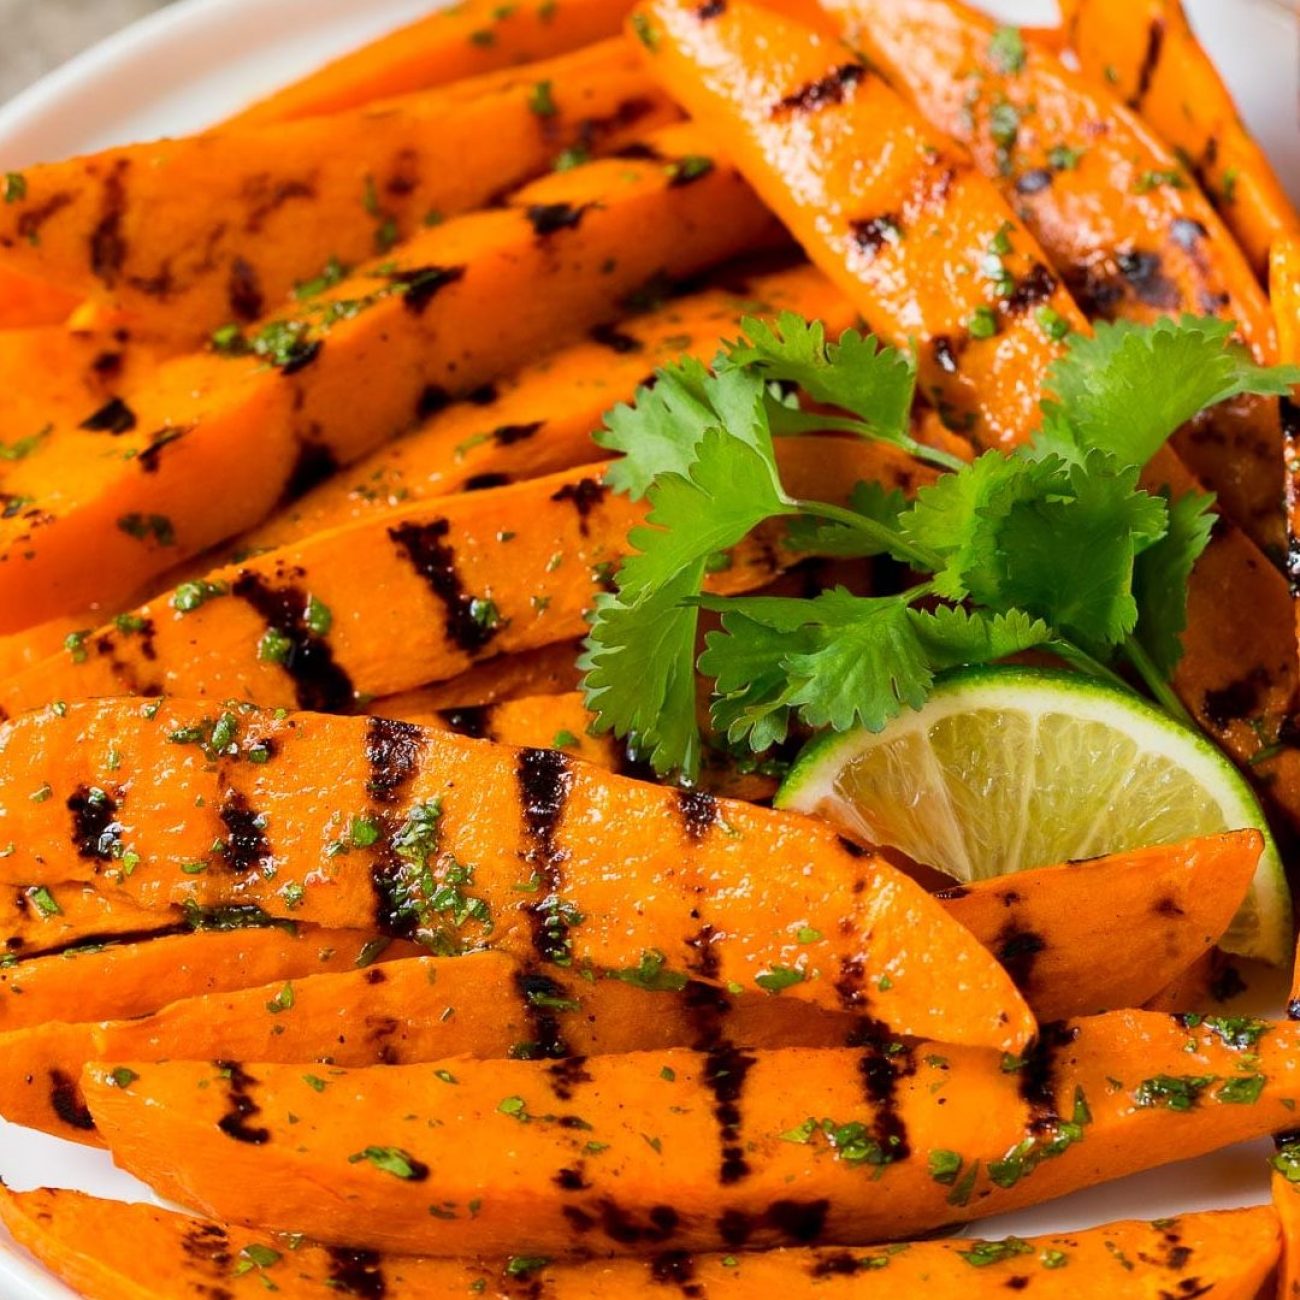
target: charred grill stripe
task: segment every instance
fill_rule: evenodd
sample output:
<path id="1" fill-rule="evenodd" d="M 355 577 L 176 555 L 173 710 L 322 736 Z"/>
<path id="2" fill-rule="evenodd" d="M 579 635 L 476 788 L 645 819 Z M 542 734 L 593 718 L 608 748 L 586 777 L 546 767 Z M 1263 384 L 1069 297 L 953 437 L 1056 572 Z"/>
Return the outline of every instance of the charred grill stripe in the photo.
<path id="1" fill-rule="evenodd" d="M 484 649 L 496 636 L 499 629 L 475 618 L 475 600 L 465 590 L 456 566 L 455 550 L 445 541 L 450 532 L 449 520 L 440 517 L 424 525 L 408 522 L 388 530 L 389 536 L 445 608 L 445 633 L 450 643 L 471 656 Z"/>
<path id="2" fill-rule="evenodd" d="M 72 204 L 73 196 L 66 192 L 60 192 L 53 195 L 39 206 L 26 210 L 19 216 L 16 228 L 18 237 L 29 242 L 39 242 L 40 232 L 44 225 L 61 211 Z"/>
<path id="3" fill-rule="evenodd" d="M 1034 967 L 1037 956 L 1046 949 L 1047 943 L 1041 934 L 1021 927 L 1015 919 L 1006 922 L 995 939 L 994 948 L 995 955 L 1011 977 L 1017 988 L 1024 992 L 1031 988 Z"/>
<path id="4" fill-rule="evenodd" d="M 493 489 L 506 486 L 511 482 L 510 475 L 500 472 L 486 472 L 471 476 L 464 481 L 463 491 L 470 492 Z"/>
<path id="5" fill-rule="evenodd" d="M 1012 314 L 1022 314 L 1030 308 L 1050 299 L 1058 287 L 1058 280 L 1042 262 L 1034 262 L 1029 271 L 1017 281 L 1011 293 L 1006 300 L 1006 310 Z"/>
<path id="6" fill-rule="evenodd" d="M 218 1121 L 218 1128 L 233 1140 L 252 1145 L 263 1145 L 270 1141 L 270 1130 L 261 1126 L 252 1126 L 247 1122 L 261 1113 L 261 1109 L 248 1093 L 257 1080 L 246 1073 L 238 1062 L 220 1060 L 213 1063 L 217 1069 L 226 1075 L 228 1110 Z"/>
<path id="7" fill-rule="evenodd" d="M 539 420 L 532 422 L 499 426 L 492 432 L 493 441 L 500 446 L 509 446 L 533 437 L 543 426 L 545 422 Z"/>
<path id="8" fill-rule="evenodd" d="M 719 820 L 718 806 L 716 798 L 706 791 L 697 789 L 682 789 L 677 792 L 678 810 L 689 838 L 696 841 L 703 839 Z"/>
<path id="9" fill-rule="evenodd" d="M 721 1150 L 719 1180 L 724 1185 L 731 1185 L 744 1179 L 751 1171 L 740 1136 L 743 1116 L 740 1103 L 747 1074 L 757 1060 L 724 1041 L 708 1052 L 705 1061 L 704 1082 L 714 1096 L 713 1113 L 718 1125 Z"/>
<path id="10" fill-rule="evenodd" d="M 54 1112 L 65 1125 L 81 1131 L 95 1131 L 96 1125 L 74 1081 L 61 1070 L 51 1068 L 49 1072 L 50 1088 L 50 1103 Z"/>
<path id="11" fill-rule="evenodd" d="M 1079 1032 L 1078 1027 L 1061 1022 L 1053 1022 L 1041 1026 L 1038 1038 L 1025 1057 L 1019 1073 L 1018 1085 L 1020 1094 L 1031 1111 L 1029 1126 L 1034 1133 L 1049 1131 L 1061 1122 L 1056 1095 L 1057 1091 L 1056 1062 L 1057 1054 L 1076 1040 Z"/>
<path id="12" fill-rule="evenodd" d="M 116 815 L 119 808 L 118 799 L 104 790 L 81 785 L 67 798 L 66 805 L 72 816 L 72 841 L 80 858 L 103 861 L 111 861 L 120 842 L 123 827 Z"/>
<path id="13" fill-rule="evenodd" d="M 493 705 L 478 705 L 439 710 L 438 715 L 451 731 L 459 735 L 475 739 L 493 739 L 491 726 L 494 709 Z"/>
<path id="14" fill-rule="evenodd" d="M 424 266 L 401 270 L 393 274 L 391 283 L 402 288 L 403 307 L 416 316 L 422 315 L 433 298 L 444 288 L 461 280 L 465 273 L 465 267 Z"/>
<path id="15" fill-rule="evenodd" d="M 673 1207 L 666 1205 L 655 1205 L 647 1212 L 645 1224 L 640 1222 L 610 1198 L 603 1198 L 597 1204 L 602 1229 L 608 1237 L 623 1244 L 632 1244 L 640 1242 L 659 1243 L 669 1240 L 675 1233 L 680 1222 L 678 1213 Z"/>
<path id="16" fill-rule="evenodd" d="M 265 818 L 251 810 L 245 794 L 231 787 L 226 793 L 219 811 L 219 816 L 228 833 L 223 852 L 230 870 L 241 874 L 260 869 L 272 856 L 271 846 L 264 832 Z"/>
<path id="17" fill-rule="evenodd" d="M 848 63 L 831 70 L 826 76 L 807 84 L 778 101 L 773 110 L 774 116 L 782 112 L 803 112 L 814 111 L 826 106 L 845 102 L 852 90 L 865 76 L 866 70 L 861 63 Z"/>
<path id="18" fill-rule="evenodd" d="M 235 320 L 249 322 L 257 320 L 265 310 L 265 299 L 256 268 L 241 256 L 237 256 L 231 261 L 227 290 L 227 295 L 232 315 Z"/>
<path id="19" fill-rule="evenodd" d="M 191 430 L 187 427 L 162 428 L 151 435 L 148 444 L 135 459 L 137 464 L 144 473 L 156 473 L 159 467 L 163 450 L 168 446 L 179 441 Z"/>
<path id="20" fill-rule="evenodd" d="M 1161 56 L 1165 31 L 1164 19 L 1156 18 L 1149 24 L 1147 43 L 1139 70 L 1134 95 L 1128 100 L 1128 106 L 1135 110 L 1139 109 L 1150 91 Z"/>
<path id="21" fill-rule="evenodd" d="M 94 432 L 106 432 L 116 437 L 133 430 L 137 424 L 137 417 L 128 404 L 119 397 L 114 397 L 80 423 L 79 427 L 83 430 Z"/>
<path id="22" fill-rule="evenodd" d="M 350 706 L 354 697 L 353 685 L 347 673 L 334 659 L 327 640 L 313 632 L 307 625 L 308 596 L 301 589 L 291 586 L 276 590 L 260 575 L 250 570 L 243 570 L 232 585 L 232 595 L 243 600 L 257 612 L 269 630 L 274 629 L 286 639 L 289 647 L 282 663 L 283 670 L 292 678 L 299 707 L 310 711 L 339 712 Z"/>
<path id="23" fill-rule="evenodd" d="M 340 467 L 332 450 L 324 443 L 311 439 L 299 439 L 295 463 L 284 489 L 284 501 L 289 502 L 295 500 L 330 477 Z"/>
<path id="24" fill-rule="evenodd" d="M 366 721 L 365 754 L 370 773 L 366 790 L 378 803 L 394 803 L 417 772 L 426 744 L 425 734 L 412 723 L 372 716 Z"/>
<path id="25" fill-rule="evenodd" d="M 620 330 L 612 324 L 594 326 L 589 332 L 589 337 L 598 344 L 620 355 L 643 351 L 644 343 L 634 336 Z"/>
<path id="26" fill-rule="evenodd" d="M 590 478 L 584 478 L 575 484 L 567 484 L 552 495 L 551 500 L 557 502 L 571 502 L 577 511 L 579 518 L 579 527 L 581 535 L 585 537 L 589 535 L 589 518 L 592 513 L 604 500 L 608 492 L 607 486 L 598 480 Z"/>
<path id="27" fill-rule="evenodd" d="M 452 398 L 450 393 L 444 388 L 435 384 L 427 384 L 422 389 L 417 399 L 416 406 L 416 418 L 420 421 L 426 420 L 439 413 L 451 404 Z"/>
<path id="28" fill-rule="evenodd" d="M 873 1108 L 872 1135 L 880 1147 L 886 1161 L 899 1161 L 907 1159 L 911 1152 L 906 1124 L 898 1110 L 898 1081 L 915 1073 L 916 1065 L 911 1048 L 890 1038 L 886 1027 L 865 1017 L 856 1035 L 858 1042 L 864 1049 L 859 1060 L 859 1071 L 866 1095 Z"/>
<path id="29" fill-rule="evenodd" d="M 125 262 L 127 247 L 121 232 L 121 222 L 126 203 L 125 175 L 130 167 L 130 159 L 120 159 L 105 178 L 103 190 L 100 217 L 90 236 L 89 245 L 90 265 L 94 274 L 110 288 L 114 287 Z"/>
<path id="30" fill-rule="evenodd" d="M 329 1247 L 330 1271 L 328 1286 L 342 1295 L 356 1297 L 362 1300 L 382 1300 L 389 1293 L 383 1270 L 383 1261 L 380 1253 L 370 1250 Z"/>
<path id="31" fill-rule="evenodd" d="M 566 202 L 550 204 L 534 204 L 524 208 L 524 215 L 538 237 L 544 238 L 566 229 L 577 229 L 591 204 L 584 204 L 576 207 Z"/>
<path id="32" fill-rule="evenodd" d="M 726 1040 L 725 1027 L 732 1010 L 733 1004 L 726 992 L 714 985 L 692 980 L 683 989 L 683 1003 L 692 1031 L 691 1047 L 696 1051 L 707 1052 L 720 1047 Z"/>
<path id="33" fill-rule="evenodd" d="M 513 1054 L 522 1059 L 561 1059 L 568 1056 L 569 1051 L 557 1013 L 559 1003 L 568 1000 L 569 990 L 562 984 L 539 971 L 531 964 L 515 973 L 514 982 L 522 1002 L 530 1033 L 529 1040 L 513 1048 Z"/>

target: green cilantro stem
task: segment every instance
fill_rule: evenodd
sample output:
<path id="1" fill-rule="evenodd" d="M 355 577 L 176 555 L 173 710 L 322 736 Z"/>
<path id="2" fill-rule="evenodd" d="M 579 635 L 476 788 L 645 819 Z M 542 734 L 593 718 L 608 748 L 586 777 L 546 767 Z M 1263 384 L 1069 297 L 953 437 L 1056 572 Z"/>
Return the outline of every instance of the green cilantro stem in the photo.
<path id="1" fill-rule="evenodd" d="M 1063 638 L 1053 638 L 1044 645 L 1043 649 L 1055 655 L 1069 665 L 1088 675 L 1099 679 L 1132 695 L 1138 694 L 1129 682 L 1106 665 L 1072 642 Z"/>
<path id="2" fill-rule="evenodd" d="M 797 511 L 804 515 L 844 525 L 856 532 L 871 539 L 883 551 L 912 563 L 922 570 L 933 572 L 943 568 L 943 558 L 936 552 L 907 540 L 900 532 L 854 511 L 828 503 L 809 500 L 798 500 L 794 504 Z"/>
<path id="3" fill-rule="evenodd" d="M 1199 729 L 1198 725 L 1140 642 L 1135 636 L 1129 636 L 1121 648 L 1124 656 L 1139 675 L 1152 695 L 1161 706 L 1176 719 L 1192 729 Z"/>
<path id="4" fill-rule="evenodd" d="M 868 440 L 884 442 L 897 447 L 921 461 L 950 472 L 959 471 L 967 462 L 959 457 L 919 441 L 904 433 L 884 434 L 867 422 L 847 417 L 838 417 L 800 411 L 783 409 L 780 415 L 779 435 L 806 433 L 847 432 Z"/>

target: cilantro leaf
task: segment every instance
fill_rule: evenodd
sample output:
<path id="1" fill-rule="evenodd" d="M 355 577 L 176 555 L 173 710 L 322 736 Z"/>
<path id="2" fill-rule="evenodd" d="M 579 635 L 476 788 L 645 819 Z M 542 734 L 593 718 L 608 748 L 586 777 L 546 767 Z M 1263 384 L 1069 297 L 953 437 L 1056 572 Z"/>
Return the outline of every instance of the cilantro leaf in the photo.
<path id="1" fill-rule="evenodd" d="M 1047 643 L 1052 639 L 1052 632 L 1046 623 L 1019 610 L 1010 610 L 1005 613 L 989 614 L 941 604 L 932 611 L 911 609 L 910 614 L 914 628 L 925 650 L 931 666 L 936 672 L 963 666 L 991 663 Z"/>
<path id="2" fill-rule="evenodd" d="M 1144 465 L 1176 429 L 1205 409 L 1240 394 L 1286 395 L 1300 379 L 1300 368 L 1292 366 L 1260 367 L 1233 338 L 1233 322 L 1185 315 L 1178 321 L 1165 317 L 1148 327 L 1131 322 L 1097 323 L 1093 337 L 1075 336 L 1067 353 L 1053 364 L 1045 385 L 1056 401 L 1044 401 L 1048 444 L 1060 452 L 1064 443 L 1073 444 L 1079 454 L 1096 449 L 1114 454 L 1123 464 Z"/>
<path id="3" fill-rule="evenodd" d="M 1133 590 L 1138 609 L 1137 638 L 1158 670 L 1170 677 L 1182 656 L 1182 636 L 1187 626 L 1187 599 L 1190 574 L 1197 560 L 1208 544 L 1214 523 L 1213 497 L 1190 492 L 1170 502 L 1167 489 L 1163 494 L 1168 504 L 1168 530 L 1165 536 L 1137 556 L 1133 579 Z"/>
<path id="4" fill-rule="evenodd" d="M 823 322 L 805 320 L 796 313 L 785 310 L 774 325 L 749 317 L 741 322 L 745 338 L 729 347 L 724 364 L 729 367 L 752 367 L 767 380 L 796 384 L 810 399 L 849 411 L 879 438 L 897 442 L 907 435 L 916 380 L 916 365 L 910 354 L 881 345 L 875 337 L 847 329 L 836 343 L 827 343 Z"/>

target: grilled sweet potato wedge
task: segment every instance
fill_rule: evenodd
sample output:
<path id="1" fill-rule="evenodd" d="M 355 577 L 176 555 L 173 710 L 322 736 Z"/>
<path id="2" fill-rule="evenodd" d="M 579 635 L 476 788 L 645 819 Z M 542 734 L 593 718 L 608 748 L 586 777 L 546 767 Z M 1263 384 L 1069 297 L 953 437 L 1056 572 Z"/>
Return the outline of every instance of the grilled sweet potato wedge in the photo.
<path id="1" fill-rule="evenodd" d="M 11 631 L 100 603 L 110 609 L 166 569 L 260 521 L 286 493 L 293 495 L 336 464 L 348 463 L 409 428 L 449 393 L 464 393 L 616 312 L 619 299 L 655 273 L 685 275 L 774 236 L 774 223 L 730 166 L 705 160 L 701 137 L 690 127 L 674 127 L 648 136 L 654 158 L 600 161 L 557 174 L 515 193 L 506 207 L 464 216 L 426 231 L 301 305 L 224 341 L 223 351 L 181 357 L 159 368 L 146 388 L 121 395 L 74 429 L 61 428 L 7 477 L 5 491 L 30 499 L 0 529 L 0 631 Z M 691 157 L 689 184 L 673 160 Z M 483 303 L 508 304 L 508 311 L 479 311 Z"/>
<path id="2" fill-rule="evenodd" d="M 89 1066 L 82 1082 L 91 1114 L 118 1162 L 165 1196 L 233 1222 L 298 1231 L 333 1245 L 423 1252 L 538 1253 L 717 1249 L 903 1238 L 960 1219 L 985 1217 L 1287 1126 L 1300 1093 L 1295 1025 L 1209 1021 L 1186 1026 L 1166 1014 L 1123 1012 L 1055 1025 L 1017 1066 L 986 1051 L 875 1041 L 859 1048 L 648 1052 L 587 1059 L 578 1073 L 528 1061 L 454 1062 L 345 1072 L 321 1093 L 303 1080 L 300 1066 L 112 1061 Z M 431 1192 L 456 1215 L 446 1220 L 429 1215 Z M 457 1082 L 438 1090 L 438 1068 L 448 1068 Z"/>
<path id="3" fill-rule="evenodd" d="M 726 1256 L 663 1252 L 646 1261 L 618 1260 L 567 1265 L 517 1256 L 495 1265 L 298 1246 L 289 1253 L 283 1240 L 141 1204 L 128 1206 L 71 1192 L 44 1189 L 18 1194 L 0 1188 L 0 1219 L 15 1239 L 65 1282 L 103 1300 L 202 1300 L 217 1286 L 237 1296 L 258 1295 L 268 1283 L 286 1300 L 330 1300 L 339 1294 L 380 1295 L 395 1300 L 467 1294 L 510 1300 L 536 1292 L 550 1300 L 619 1300 L 677 1284 L 721 1300 L 768 1296 L 799 1300 L 844 1296 L 875 1300 L 920 1293 L 941 1300 L 990 1300 L 1032 1283 L 1031 1294 L 1051 1300 L 1152 1300 L 1209 1286 L 1217 1300 L 1252 1300 L 1280 1253 L 1278 1219 L 1268 1208 L 1180 1216 L 1155 1223 L 1123 1222 L 1061 1236 L 983 1242 L 968 1240 L 927 1241 L 883 1249 L 825 1250 L 794 1248 Z"/>
<path id="4" fill-rule="evenodd" d="M 64 888 L 49 878 L 53 862 L 129 904 L 157 909 L 161 920 L 182 907 L 256 906 L 271 917 L 419 939 L 452 951 L 488 945 L 542 967 L 640 970 L 644 965 L 783 994 L 830 1009 L 865 1010 L 897 1030 L 1019 1050 L 1033 1033 L 1033 1020 L 1003 969 L 917 885 L 873 855 L 852 852 L 824 825 L 737 802 L 631 781 L 576 762 L 553 750 L 517 750 L 382 720 L 237 711 L 214 718 L 200 707 L 154 700 L 75 705 L 5 725 L 0 797 L 16 847 L 0 864 L 0 881 L 20 885 L 43 879 L 56 901 Z M 51 792 L 41 803 L 28 798 L 34 778 Z M 116 748 L 119 765 L 106 770 L 104 754 Z M 707 880 L 717 907 L 698 888 Z"/>

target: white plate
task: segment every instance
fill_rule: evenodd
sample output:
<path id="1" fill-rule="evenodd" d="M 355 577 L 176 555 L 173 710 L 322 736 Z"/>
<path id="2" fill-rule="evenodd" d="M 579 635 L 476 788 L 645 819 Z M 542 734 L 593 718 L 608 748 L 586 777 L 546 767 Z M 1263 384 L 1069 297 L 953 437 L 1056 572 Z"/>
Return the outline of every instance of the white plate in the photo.
<path id="1" fill-rule="evenodd" d="M 199 129 L 324 61 L 433 7 L 429 0 L 182 0 L 83 55 L 0 109 L 0 171 L 120 143 Z M 1293 20 L 1267 0 L 1189 0 L 1189 8 L 1238 96 L 1241 107 L 1300 201 L 1300 132 L 1297 128 L 1297 48 Z M 1268 1199 L 1264 1161 L 1270 1144 L 1256 1143 L 1096 1188 L 1025 1213 L 980 1224 L 980 1233 L 992 1235 L 1072 1230 L 1107 1220 L 1258 1203 Z M 0 1122 L 0 1176 L 18 1191 L 39 1185 L 71 1187 L 128 1200 L 153 1200 L 149 1190 L 113 1167 L 107 1155 Z M 0 1231 L 0 1300 L 71 1300 L 72 1293 L 31 1262 Z M 1051 22 L 1056 11 L 1051 0 L 990 0 L 988 7 L 1015 22 Z M 1281 1006 L 1281 989 L 1261 990 L 1260 1008 Z"/>

